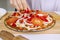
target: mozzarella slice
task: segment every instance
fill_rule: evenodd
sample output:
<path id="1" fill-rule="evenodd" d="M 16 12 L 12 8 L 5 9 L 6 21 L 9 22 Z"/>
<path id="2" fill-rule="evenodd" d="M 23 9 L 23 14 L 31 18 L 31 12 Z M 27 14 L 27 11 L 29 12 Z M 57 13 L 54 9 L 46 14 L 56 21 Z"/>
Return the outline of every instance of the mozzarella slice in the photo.
<path id="1" fill-rule="evenodd" d="M 42 14 L 36 14 L 39 16 L 45 16 Z"/>
<path id="2" fill-rule="evenodd" d="M 49 22 L 45 22 L 44 20 L 43 24 L 46 25 L 47 25 L 52 22 L 53 19 L 49 16 L 46 18 L 48 21 Z"/>

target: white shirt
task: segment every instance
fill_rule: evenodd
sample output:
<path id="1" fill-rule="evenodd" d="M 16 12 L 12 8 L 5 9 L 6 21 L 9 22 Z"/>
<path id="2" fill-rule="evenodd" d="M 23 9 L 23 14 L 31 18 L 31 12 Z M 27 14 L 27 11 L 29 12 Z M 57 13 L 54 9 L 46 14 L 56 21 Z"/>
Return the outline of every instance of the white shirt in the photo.
<path id="1" fill-rule="evenodd" d="M 35 10 L 39 10 L 48 11 L 60 11 L 60 0 L 28 0 L 28 2 L 31 8 Z"/>

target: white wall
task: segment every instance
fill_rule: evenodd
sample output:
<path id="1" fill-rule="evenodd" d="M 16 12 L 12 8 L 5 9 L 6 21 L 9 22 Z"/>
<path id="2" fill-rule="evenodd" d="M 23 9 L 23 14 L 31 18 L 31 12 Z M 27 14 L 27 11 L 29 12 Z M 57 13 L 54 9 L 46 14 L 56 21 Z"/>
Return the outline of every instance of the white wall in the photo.
<path id="1" fill-rule="evenodd" d="M 10 1 L 8 0 L 7 0 L 7 9 L 8 11 L 12 11 L 16 9 L 14 8 L 10 5 Z"/>
<path id="2" fill-rule="evenodd" d="M 7 9 L 7 0 L 0 0 L 0 8 L 3 8 Z"/>
<path id="3" fill-rule="evenodd" d="M 3 8 L 7 10 L 7 11 L 11 10 L 11 11 L 15 9 L 11 7 L 9 0 L 0 0 L 0 8 Z"/>

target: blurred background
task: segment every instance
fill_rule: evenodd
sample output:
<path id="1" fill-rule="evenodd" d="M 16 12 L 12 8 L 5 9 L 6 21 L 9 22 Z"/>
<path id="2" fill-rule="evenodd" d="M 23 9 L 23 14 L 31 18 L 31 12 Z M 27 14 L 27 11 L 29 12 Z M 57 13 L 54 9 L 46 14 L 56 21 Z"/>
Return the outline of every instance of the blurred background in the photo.
<path id="1" fill-rule="evenodd" d="M 11 11 L 15 9 L 11 7 L 9 0 L 0 0 L 0 8 L 3 8 L 9 11 Z"/>
<path id="2" fill-rule="evenodd" d="M 29 4 L 31 9 L 37 10 L 50 11 L 60 11 L 60 0 L 27 0 L 28 4 Z M 11 6 L 9 0 L 0 0 L 0 8 L 3 8 L 7 10 L 8 11 L 12 11 L 16 9 L 11 7 L 13 6 Z"/>
<path id="3" fill-rule="evenodd" d="M 0 0 L 0 8 L 3 8 L 7 10 L 8 11 L 12 11 L 16 9 L 14 8 L 10 5 L 10 4 L 9 0 Z M 30 5 L 30 9 L 31 7 L 31 0 L 27 0 L 29 5 Z"/>

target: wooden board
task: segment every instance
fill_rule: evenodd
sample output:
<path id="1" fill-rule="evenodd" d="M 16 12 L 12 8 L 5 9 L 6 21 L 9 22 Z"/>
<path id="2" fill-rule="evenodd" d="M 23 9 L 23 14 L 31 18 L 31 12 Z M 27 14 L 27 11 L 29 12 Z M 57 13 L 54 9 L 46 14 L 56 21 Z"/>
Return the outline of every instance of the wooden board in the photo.
<path id="1" fill-rule="evenodd" d="M 48 30 L 40 32 L 18 32 L 8 29 L 4 24 L 4 22 L 5 18 L 9 16 L 12 12 L 9 12 L 3 17 L 2 18 L 0 21 L 0 31 L 3 30 L 5 30 L 10 32 L 14 34 L 60 34 L 60 15 L 55 14 L 57 13 L 51 12 L 47 12 L 50 14 L 55 18 L 56 18 L 56 22 L 55 26 Z"/>

